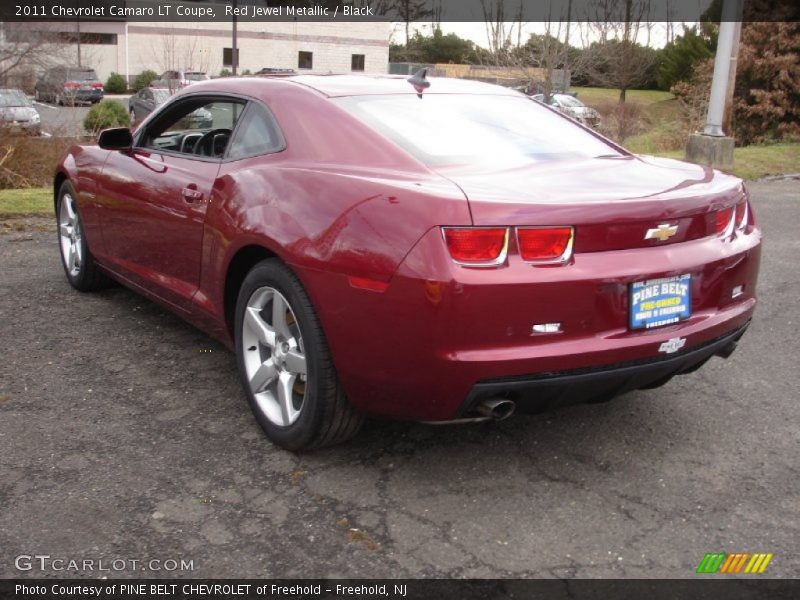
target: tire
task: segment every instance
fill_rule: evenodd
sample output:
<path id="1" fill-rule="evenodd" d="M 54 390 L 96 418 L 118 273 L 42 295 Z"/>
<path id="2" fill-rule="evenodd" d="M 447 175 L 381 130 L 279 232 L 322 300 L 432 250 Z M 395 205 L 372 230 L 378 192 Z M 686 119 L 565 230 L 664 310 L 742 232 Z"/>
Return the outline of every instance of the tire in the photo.
<path id="1" fill-rule="evenodd" d="M 34 96 L 34 100 L 37 102 L 41 102 L 41 99 L 40 94 L 38 90 L 35 90 Z"/>
<path id="2" fill-rule="evenodd" d="M 100 289 L 107 285 L 108 279 L 97 267 L 86 242 L 76 200 L 76 195 L 70 183 L 66 180 L 60 188 L 56 207 L 57 231 L 62 265 L 68 281 L 73 288 L 82 292 L 88 292 Z"/>
<path id="3" fill-rule="evenodd" d="M 308 296 L 293 272 L 277 259 L 267 259 L 251 268 L 240 289 L 235 314 L 235 339 L 238 368 L 251 410 L 269 439 L 278 446 L 293 451 L 309 450 L 339 443 L 353 437 L 359 430 L 365 418 L 350 405 L 339 381 L 322 328 Z"/>

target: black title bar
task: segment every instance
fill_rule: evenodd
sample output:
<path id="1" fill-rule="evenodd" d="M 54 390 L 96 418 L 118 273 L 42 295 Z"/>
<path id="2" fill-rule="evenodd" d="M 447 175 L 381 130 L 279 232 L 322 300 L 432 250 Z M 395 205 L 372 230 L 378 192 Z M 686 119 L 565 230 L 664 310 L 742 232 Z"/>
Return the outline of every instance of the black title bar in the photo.
<path id="1" fill-rule="evenodd" d="M 146 22 L 230 22 L 235 18 L 241 21 L 347 21 L 474 22 L 496 21 L 551 22 L 674 22 L 721 21 L 723 1 L 737 4 L 736 17 L 726 19 L 739 21 L 800 21 L 800 3 L 796 0 L 480 0 L 416 0 L 410 3 L 399 0 L 86 0 L 3 0 L 0 10 L 0 21 L 32 21 L 120 20 Z"/>
<path id="2" fill-rule="evenodd" d="M 755 598 L 797 598 L 800 594 L 800 580 L 774 580 L 757 577 L 727 577 L 698 575 L 695 579 L 677 580 L 384 580 L 145 580 L 32 579 L 0 580 L 0 598 L 12 600 L 78 600 L 91 599 L 114 600 L 236 600 L 357 599 L 418 600 L 433 598 L 440 600 L 543 599 L 552 600 L 612 598 L 618 600 L 646 598 L 650 600 L 724 598 L 728 600 L 749 600 Z"/>

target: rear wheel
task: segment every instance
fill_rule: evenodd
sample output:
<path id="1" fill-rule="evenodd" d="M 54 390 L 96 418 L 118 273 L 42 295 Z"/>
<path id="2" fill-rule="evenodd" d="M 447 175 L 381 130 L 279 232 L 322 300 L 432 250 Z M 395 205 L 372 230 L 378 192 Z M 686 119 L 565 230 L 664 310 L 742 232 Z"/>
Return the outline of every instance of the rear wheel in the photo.
<path id="1" fill-rule="evenodd" d="M 104 287 L 108 281 L 105 276 L 97 267 L 87 245 L 83 232 L 83 227 L 73 189 L 69 182 L 64 182 L 60 189 L 57 204 L 58 238 L 63 267 L 70 285 L 81 292 L 93 291 Z"/>
<path id="2" fill-rule="evenodd" d="M 278 445 L 289 450 L 303 450 L 330 445 L 344 441 L 356 434 L 364 419 L 350 404 L 339 382 L 321 326 L 305 290 L 292 272 L 275 258 L 259 262 L 249 273 L 240 290 L 236 310 L 236 348 L 238 365 L 250 406 L 257 420 L 269 438 Z"/>

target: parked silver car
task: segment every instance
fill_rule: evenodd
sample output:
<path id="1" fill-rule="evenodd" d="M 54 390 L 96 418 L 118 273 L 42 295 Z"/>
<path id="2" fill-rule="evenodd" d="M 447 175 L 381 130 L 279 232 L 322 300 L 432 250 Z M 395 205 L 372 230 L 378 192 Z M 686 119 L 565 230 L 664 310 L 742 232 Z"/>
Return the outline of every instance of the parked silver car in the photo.
<path id="1" fill-rule="evenodd" d="M 132 124 L 139 123 L 146 117 L 156 108 L 166 102 L 173 94 L 169 89 L 163 88 L 144 88 L 132 95 L 129 99 L 129 113 Z M 213 119 L 211 113 L 207 110 L 201 107 L 191 113 L 182 121 L 182 125 L 189 129 L 203 129 L 212 127 Z"/>
<path id="2" fill-rule="evenodd" d="M 205 81 L 210 79 L 209 75 L 204 72 L 187 69 L 188 70 L 170 70 L 165 72 L 156 80 L 151 83 L 151 87 L 158 88 L 166 88 L 174 92 L 199 81 Z"/>
<path id="3" fill-rule="evenodd" d="M 33 135 L 40 135 L 41 131 L 41 120 L 40 115 L 27 96 L 20 89 L 0 89 L 0 126 L 4 128 L 10 128 L 24 131 Z"/>
<path id="4" fill-rule="evenodd" d="M 575 97 L 568 94 L 562 94 L 558 93 L 551 96 L 548 104 L 586 125 L 593 127 L 597 126 L 600 120 L 600 114 L 593 108 L 587 106 Z M 538 102 L 544 103 L 544 94 L 537 94 L 531 97 Z"/>

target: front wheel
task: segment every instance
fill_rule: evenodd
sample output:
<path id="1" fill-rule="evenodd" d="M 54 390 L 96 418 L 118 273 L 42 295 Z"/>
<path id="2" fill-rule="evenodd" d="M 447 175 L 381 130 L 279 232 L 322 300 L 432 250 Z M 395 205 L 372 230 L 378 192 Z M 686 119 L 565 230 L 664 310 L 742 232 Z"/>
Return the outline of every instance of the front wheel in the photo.
<path id="1" fill-rule="evenodd" d="M 258 263 L 246 276 L 238 296 L 235 325 L 237 361 L 250 406 L 257 420 L 269 438 L 283 448 L 295 451 L 327 446 L 347 440 L 357 433 L 364 419 L 350 404 L 339 382 L 321 326 L 305 290 L 292 272 L 277 259 L 269 259 Z"/>
<path id="2" fill-rule="evenodd" d="M 72 287 L 80 291 L 92 291 L 103 288 L 107 282 L 106 277 L 98 269 L 84 237 L 82 222 L 78 209 L 75 192 L 69 182 L 64 182 L 59 191 L 56 209 L 58 225 L 58 235 L 61 258 L 67 279 Z"/>

